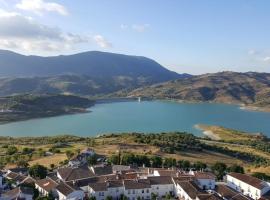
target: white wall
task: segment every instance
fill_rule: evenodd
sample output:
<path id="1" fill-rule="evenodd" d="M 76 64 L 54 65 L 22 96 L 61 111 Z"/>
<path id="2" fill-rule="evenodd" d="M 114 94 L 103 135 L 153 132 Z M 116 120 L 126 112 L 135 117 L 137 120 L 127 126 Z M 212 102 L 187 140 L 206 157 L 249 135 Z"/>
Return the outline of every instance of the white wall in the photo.
<path id="1" fill-rule="evenodd" d="M 205 189 L 208 190 L 213 189 L 211 190 L 215 189 L 215 184 L 216 184 L 214 179 L 197 179 L 198 183 L 199 183 L 198 185 L 201 189 Z"/>
<path id="2" fill-rule="evenodd" d="M 258 199 L 264 194 L 268 191 L 270 190 L 270 189 L 269 185 L 262 189 L 258 189 L 244 182 L 233 177 L 229 175 L 227 175 L 227 185 L 232 188 L 256 200 Z"/>
<path id="3" fill-rule="evenodd" d="M 84 192 L 82 191 L 77 190 L 73 192 L 67 196 L 63 195 L 61 192 L 57 191 L 59 199 L 60 200 L 74 200 L 72 199 L 76 200 L 74 199 L 78 200 L 82 200 L 84 197 Z"/>
<path id="4" fill-rule="evenodd" d="M 176 194 L 179 198 L 183 198 L 185 200 L 192 200 L 186 192 L 181 188 L 179 184 L 177 184 L 175 188 L 175 192 Z"/>
<path id="5" fill-rule="evenodd" d="M 165 195 L 171 193 L 169 192 L 174 192 L 174 184 L 168 184 L 164 185 L 152 185 L 151 188 L 151 192 L 156 194 L 160 197 L 165 196 Z"/>
<path id="6" fill-rule="evenodd" d="M 147 188 L 143 189 L 127 189 L 124 191 L 124 195 L 128 197 L 131 200 L 135 200 L 138 198 L 136 197 L 141 197 L 141 198 L 143 197 L 145 199 L 150 199 L 151 197 L 151 188 Z"/>

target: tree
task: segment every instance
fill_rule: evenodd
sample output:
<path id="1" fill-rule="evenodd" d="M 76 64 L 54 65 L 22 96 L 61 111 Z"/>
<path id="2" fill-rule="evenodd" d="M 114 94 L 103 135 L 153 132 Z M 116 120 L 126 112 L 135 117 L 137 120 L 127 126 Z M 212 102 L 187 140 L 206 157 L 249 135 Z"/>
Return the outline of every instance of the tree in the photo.
<path id="1" fill-rule="evenodd" d="M 72 151 L 68 150 L 66 151 L 66 155 L 69 161 L 74 155 L 74 153 Z"/>
<path id="2" fill-rule="evenodd" d="M 96 154 L 93 155 L 87 158 L 87 161 L 89 165 L 93 165 L 97 164 L 97 158 Z"/>
<path id="3" fill-rule="evenodd" d="M 258 172 L 256 172 L 251 175 L 262 180 L 266 181 L 270 181 L 270 176 L 264 173 Z"/>
<path id="4" fill-rule="evenodd" d="M 225 175 L 226 169 L 227 169 L 227 165 L 224 163 L 220 162 L 216 162 L 212 167 L 212 170 L 217 177 L 218 180 L 222 180 L 224 175 Z"/>
<path id="5" fill-rule="evenodd" d="M 11 155 L 12 155 L 18 152 L 18 151 L 17 147 L 13 146 L 9 146 L 7 149 L 6 154 Z"/>
<path id="6" fill-rule="evenodd" d="M 29 166 L 28 162 L 24 159 L 20 158 L 22 159 L 19 159 L 16 163 L 17 167 L 21 167 L 25 168 Z"/>
<path id="7" fill-rule="evenodd" d="M 94 196 L 92 196 L 88 199 L 91 200 L 96 200 L 96 197 Z"/>
<path id="8" fill-rule="evenodd" d="M 55 167 L 55 164 L 51 163 L 50 166 L 50 167 L 52 171 Z"/>
<path id="9" fill-rule="evenodd" d="M 113 200 L 112 196 L 106 196 L 105 200 Z"/>
<path id="10" fill-rule="evenodd" d="M 123 194 L 120 195 L 120 200 L 128 200 L 128 197 Z"/>
<path id="11" fill-rule="evenodd" d="M 151 200 L 157 200 L 158 196 L 156 193 L 151 193 Z"/>
<path id="12" fill-rule="evenodd" d="M 241 173 L 244 174 L 244 168 L 241 166 L 234 164 L 228 168 L 228 171 L 231 172 Z"/>
<path id="13" fill-rule="evenodd" d="M 29 168 L 29 173 L 32 177 L 37 178 L 43 179 L 44 178 L 47 176 L 47 168 L 41 165 L 37 164 L 34 165 Z"/>
<path id="14" fill-rule="evenodd" d="M 153 167 L 161 167 L 163 162 L 161 157 L 157 156 L 152 156 L 154 157 L 151 157 Z"/>
<path id="15" fill-rule="evenodd" d="M 198 161 L 193 164 L 193 168 L 195 168 L 195 170 L 199 170 L 206 169 L 207 165 L 205 163 Z"/>
<path id="16" fill-rule="evenodd" d="M 110 156 L 109 161 L 110 163 L 115 164 L 119 164 L 120 160 L 119 162 L 119 156 L 115 154 L 114 154 Z"/>

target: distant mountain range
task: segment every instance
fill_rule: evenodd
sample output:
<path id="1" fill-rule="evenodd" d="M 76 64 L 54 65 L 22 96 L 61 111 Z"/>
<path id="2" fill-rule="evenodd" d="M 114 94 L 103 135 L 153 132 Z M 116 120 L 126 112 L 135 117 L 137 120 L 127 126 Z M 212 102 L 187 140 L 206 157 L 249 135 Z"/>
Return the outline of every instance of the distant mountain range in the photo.
<path id="1" fill-rule="evenodd" d="M 106 94 L 120 90 L 127 89 L 132 89 L 143 86 L 186 77 L 192 76 L 188 74 L 178 74 L 165 68 L 153 60 L 145 57 L 137 56 L 132 56 L 110 53 L 94 51 L 87 52 L 64 56 L 43 57 L 37 56 L 27 56 L 4 50 L 0 50 L 0 78 L 0 96 L 27 93 L 69 93 L 81 95 L 89 95 Z"/>
<path id="2" fill-rule="evenodd" d="M 137 89 L 129 93 L 128 96 L 136 96 L 166 99 L 175 99 L 192 102 L 211 102 L 230 103 L 245 104 L 249 106 L 270 107 L 270 73 L 261 73 L 249 72 L 245 73 L 229 72 L 219 72 L 221 73 L 206 74 L 182 79 L 174 80 Z"/>

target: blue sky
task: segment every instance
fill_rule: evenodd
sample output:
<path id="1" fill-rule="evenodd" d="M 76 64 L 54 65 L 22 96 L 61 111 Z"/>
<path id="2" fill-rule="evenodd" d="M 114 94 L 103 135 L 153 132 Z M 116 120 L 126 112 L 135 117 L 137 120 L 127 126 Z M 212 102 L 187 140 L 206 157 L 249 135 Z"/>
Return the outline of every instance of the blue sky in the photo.
<path id="1" fill-rule="evenodd" d="M 177 72 L 197 74 L 227 70 L 240 71 L 257 71 L 270 72 L 270 0 L 205 0 L 201 1 L 195 0 L 138 0 L 134 1 L 128 0 L 68 0 L 0 0 L 0 48 L 7 49 L 26 54 L 47 55 L 69 54 L 84 51 L 97 50 L 144 56 L 154 59 L 166 67 Z"/>

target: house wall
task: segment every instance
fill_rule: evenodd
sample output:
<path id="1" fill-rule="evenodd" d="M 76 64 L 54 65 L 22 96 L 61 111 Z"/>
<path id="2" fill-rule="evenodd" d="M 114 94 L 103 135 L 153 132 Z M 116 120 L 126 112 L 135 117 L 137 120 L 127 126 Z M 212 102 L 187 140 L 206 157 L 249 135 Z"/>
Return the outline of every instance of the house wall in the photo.
<path id="1" fill-rule="evenodd" d="M 151 193 L 155 193 L 156 194 L 160 197 L 165 196 L 165 195 L 170 193 L 170 192 L 174 193 L 174 184 L 168 184 L 164 185 L 151 185 Z"/>
<path id="2" fill-rule="evenodd" d="M 189 195 L 181 188 L 179 184 L 177 184 L 175 188 L 175 192 L 178 197 L 183 199 L 184 200 L 193 200 L 193 199 L 189 197 Z"/>
<path id="3" fill-rule="evenodd" d="M 215 184 L 216 184 L 214 179 L 197 179 L 198 185 L 201 189 L 205 189 L 208 190 L 213 189 L 211 190 L 215 189 Z"/>
<path id="4" fill-rule="evenodd" d="M 82 191 L 78 191 L 79 190 L 72 192 L 72 193 L 67 196 L 66 196 L 60 192 L 58 191 L 57 191 L 59 199 L 60 200 L 72 200 L 72 199 L 76 200 L 74 199 L 78 200 L 82 200 L 84 197 L 84 192 Z"/>
<path id="5" fill-rule="evenodd" d="M 111 194 L 109 195 L 113 197 L 113 199 L 119 199 L 122 193 L 123 195 L 124 193 L 124 187 L 115 187 L 111 188 L 108 188 L 108 193 Z"/>
<path id="6" fill-rule="evenodd" d="M 244 182 L 233 177 L 229 175 L 227 175 L 227 185 L 232 188 L 256 200 L 258 199 L 264 194 L 268 191 L 270 190 L 270 189 L 269 185 L 262 189 L 258 189 Z"/>
<path id="7" fill-rule="evenodd" d="M 0 188 L 4 187 L 3 186 L 3 178 L 4 177 L 0 176 Z"/>
<path id="8" fill-rule="evenodd" d="M 140 197 L 146 199 L 151 199 L 151 188 L 147 188 L 143 189 L 125 189 L 124 194 L 126 196 L 130 199 L 128 200 L 137 200 L 137 197 Z"/>

